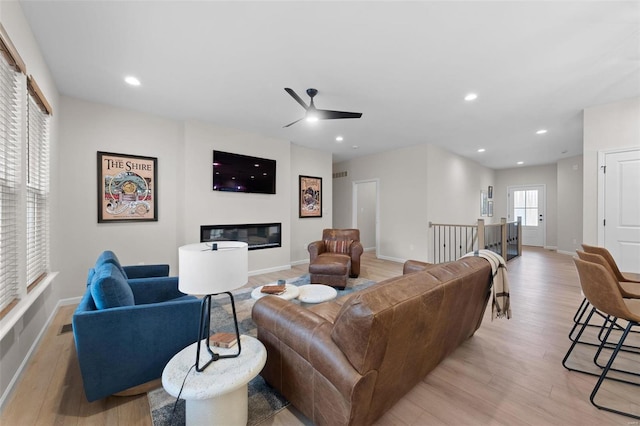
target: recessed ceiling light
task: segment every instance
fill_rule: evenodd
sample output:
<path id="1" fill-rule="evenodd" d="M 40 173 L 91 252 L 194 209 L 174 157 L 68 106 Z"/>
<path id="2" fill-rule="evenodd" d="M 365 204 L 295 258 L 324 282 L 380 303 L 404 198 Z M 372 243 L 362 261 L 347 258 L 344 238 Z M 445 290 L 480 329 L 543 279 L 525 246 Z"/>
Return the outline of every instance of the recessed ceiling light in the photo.
<path id="1" fill-rule="evenodd" d="M 525 163 L 523 161 L 519 161 L 518 160 L 517 165 L 521 165 Z"/>
<path id="2" fill-rule="evenodd" d="M 141 83 L 139 79 L 133 76 L 126 76 L 124 80 L 125 80 L 126 83 L 132 86 L 140 86 Z"/>
<path id="3" fill-rule="evenodd" d="M 539 135 L 547 133 L 547 130 L 545 129 L 541 129 L 535 132 Z"/>
<path id="4" fill-rule="evenodd" d="M 471 101 L 477 99 L 478 95 L 474 93 L 470 93 L 466 95 L 464 99 L 466 101 Z"/>
<path id="5" fill-rule="evenodd" d="M 352 149 L 357 149 L 360 147 L 358 145 L 354 145 L 353 144 Z"/>
<path id="6" fill-rule="evenodd" d="M 482 148 L 481 148 L 476 151 L 480 153 L 487 151 L 485 150 L 487 149 Z"/>
<path id="7" fill-rule="evenodd" d="M 345 139 L 341 136 L 337 136 L 335 140 L 338 142 L 341 142 Z"/>

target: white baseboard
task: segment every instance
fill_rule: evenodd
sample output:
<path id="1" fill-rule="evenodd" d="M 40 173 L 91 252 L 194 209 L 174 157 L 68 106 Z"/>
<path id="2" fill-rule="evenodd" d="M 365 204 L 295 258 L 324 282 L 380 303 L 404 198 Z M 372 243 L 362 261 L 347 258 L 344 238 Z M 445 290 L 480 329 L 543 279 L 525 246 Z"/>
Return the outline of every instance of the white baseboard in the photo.
<path id="1" fill-rule="evenodd" d="M 291 262 L 291 266 L 295 266 L 300 265 L 307 264 L 309 263 L 309 259 L 305 259 L 307 260 L 300 260 Z"/>
<path id="2" fill-rule="evenodd" d="M 557 246 L 544 246 L 543 248 L 547 250 L 556 251 L 557 251 Z"/>
<path id="3" fill-rule="evenodd" d="M 79 304 L 82 299 L 82 296 L 78 297 L 77 297 L 62 299 L 60 299 L 58 303 L 58 307 L 63 306 L 65 306 L 75 304 Z"/>
<path id="4" fill-rule="evenodd" d="M 575 250 L 573 251 L 571 251 L 557 250 L 557 253 L 562 254 L 574 256 L 578 255 L 577 254 Z"/>
<path id="5" fill-rule="evenodd" d="M 54 319 L 60 307 L 69 303 L 63 303 L 63 300 L 59 300 L 29 349 L 27 353 L 0 399 L 0 412 L 2 412 L 6 403 L 13 392 L 16 385 L 29 362 L 31 357 L 39 345 L 45 333 Z M 65 302 L 73 299 L 64 299 Z"/>
<path id="6" fill-rule="evenodd" d="M 268 268 L 259 270 L 249 271 L 248 275 L 251 276 L 280 271 L 284 270 L 288 270 L 291 269 L 291 264 L 287 265 L 284 265 L 271 268 Z"/>
<path id="7" fill-rule="evenodd" d="M 384 260 L 386 260 L 401 263 L 405 263 L 407 259 L 403 259 L 386 256 L 382 255 L 378 255 L 377 258 Z"/>
<path id="8" fill-rule="evenodd" d="M 364 248 L 364 252 L 366 252 L 375 251 L 376 249 L 375 245 L 374 247 L 372 247 Z"/>

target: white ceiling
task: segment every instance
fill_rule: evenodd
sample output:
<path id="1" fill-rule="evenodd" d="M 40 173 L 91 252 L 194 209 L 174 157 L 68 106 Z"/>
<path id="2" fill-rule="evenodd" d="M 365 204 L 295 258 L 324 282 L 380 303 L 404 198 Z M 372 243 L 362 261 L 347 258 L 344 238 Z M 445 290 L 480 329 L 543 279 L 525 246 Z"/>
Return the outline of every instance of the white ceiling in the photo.
<path id="1" fill-rule="evenodd" d="M 363 2 L 343 1 L 296 2 L 140 1 L 20 1 L 60 91 L 64 95 L 179 119 L 194 119 L 292 141 L 299 145 L 332 152 L 334 162 L 405 146 L 432 143 L 495 169 L 515 167 L 518 160 L 528 165 L 547 164 L 582 153 L 582 109 L 640 95 L 640 2 L 580 1 Z M 321 121 L 314 124 L 303 121 L 287 128 L 283 126 L 303 116 L 304 110 L 283 89 L 289 86 L 308 102 L 305 90 L 312 87 L 320 91 L 315 100 L 317 108 L 361 112 L 362 119 Z M 137 76 L 143 84 L 135 89 L 124 84 L 123 77 L 129 74 Z M 462 100 L 469 91 L 479 95 L 474 103 Z M 540 128 L 549 130 L 544 136 L 534 134 Z M 337 135 L 345 137 L 343 143 L 334 142 Z"/>

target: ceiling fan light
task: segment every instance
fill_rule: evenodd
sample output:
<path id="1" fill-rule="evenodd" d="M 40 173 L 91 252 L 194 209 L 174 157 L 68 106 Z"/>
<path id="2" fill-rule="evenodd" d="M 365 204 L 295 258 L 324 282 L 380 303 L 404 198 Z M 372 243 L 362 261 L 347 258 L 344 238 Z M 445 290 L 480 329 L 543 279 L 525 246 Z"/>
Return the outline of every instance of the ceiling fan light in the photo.
<path id="1" fill-rule="evenodd" d="M 128 84 L 132 86 L 140 86 L 141 84 L 140 80 L 134 76 L 126 76 L 124 79 L 124 81 Z"/>
<path id="2" fill-rule="evenodd" d="M 317 115 L 313 114 L 309 114 L 308 116 L 307 114 L 306 121 L 309 122 L 317 122 L 319 120 Z"/>

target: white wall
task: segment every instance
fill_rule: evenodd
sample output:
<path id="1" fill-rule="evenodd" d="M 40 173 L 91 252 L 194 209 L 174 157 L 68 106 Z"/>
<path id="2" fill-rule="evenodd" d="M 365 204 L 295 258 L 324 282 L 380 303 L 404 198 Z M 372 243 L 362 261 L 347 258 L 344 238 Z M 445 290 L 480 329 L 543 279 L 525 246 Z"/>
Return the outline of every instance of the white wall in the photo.
<path id="1" fill-rule="evenodd" d="M 332 154 L 328 152 L 322 152 L 291 144 L 291 173 L 290 177 L 291 187 L 290 211 L 291 223 L 291 245 L 290 256 L 292 264 L 309 263 L 309 255 L 307 247 L 310 242 L 321 239 L 323 229 L 332 227 L 333 221 L 333 193 L 332 170 Z M 299 175 L 322 177 L 322 218 L 299 218 Z"/>
<path id="2" fill-rule="evenodd" d="M 50 121 L 51 163 L 51 194 L 52 222 L 58 218 L 58 192 L 55 183 L 58 179 L 58 168 L 59 96 L 50 73 L 17 1 L 0 1 L 0 21 L 27 67 L 27 74 L 33 76 L 54 111 Z M 37 345 L 39 336 L 55 312 L 60 296 L 61 279 L 57 278 L 32 304 L 14 326 L 0 341 L 0 410 L 7 399 L 13 383 L 18 379 L 17 374 L 28 359 L 28 355 Z M 51 265 L 53 270 L 59 270 L 61 254 L 54 250 L 51 254 Z M 54 226 L 52 226 L 52 244 L 56 244 L 62 236 Z"/>
<path id="3" fill-rule="evenodd" d="M 557 244 L 559 252 L 575 255 L 575 250 L 580 248 L 582 241 L 583 217 L 582 205 L 583 191 L 583 156 L 577 156 L 558 161 L 557 166 Z"/>
<path id="4" fill-rule="evenodd" d="M 427 259 L 427 241 L 428 220 L 426 216 L 427 204 L 426 178 L 427 145 L 420 145 L 359 158 L 334 165 L 334 172 L 348 171 L 347 177 L 334 179 L 334 228 L 350 228 L 352 224 L 352 182 L 378 178 L 380 183 L 380 214 L 379 257 L 398 260 L 409 259 Z"/>
<path id="5" fill-rule="evenodd" d="M 357 200 L 357 207 L 356 224 L 361 234 L 360 240 L 365 250 L 374 250 L 376 246 L 376 198 L 378 185 L 376 181 L 361 182 L 356 184 Z"/>
<path id="6" fill-rule="evenodd" d="M 598 197 L 598 152 L 605 151 L 610 151 L 627 148 L 640 148 L 640 98 L 634 98 L 599 106 L 584 109 L 584 141 L 583 148 L 584 166 L 583 210 L 584 214 L 583 231 L 583 243 L 596 245 L 605 243 L 598 241 L 598 226 L 597 219 Z"/>
<path id="7" fill-rule="evenodd" d="M 334 209 L 334 227 L 351 227 L 351 214 L 352 181 L 378 178 L 380 182 L 380 246 L 378 257 L 398 260 L 413 259 L 424 260 L 433 259 L 428 222 L 441 223 L 474 224 L 480 216 L 480 191 L 493 184 L 494 171 L 433 145 L 425 144 L 360 158 L 334 165 L 334 172 L 348 171 L 347 177 L 334 179 L 334 204 L 342 207 Z"/>
<path id="8" fill-rule="evenodd" d="M 494 185 L 494 171 L 466 158 L 461 157 L 435 145 L 428 145 L 427 181 L 428 211 L 429 221 L 436 223 L 455 224 L 475 224 L 479 218 L 485 219 L 485 223 L 500 223 L 499 216 L 494 208 L 494 217 L 482 217 L 480 209 L 480 194 L 482 190 L 487 191 L 489 185 Z"/>
<path id="9" fill-rule="evenodd" d="M 62 97 L 60 113 L 61 118 L 60 145 L 60 178 L 56 186 L 60 188 L 60 219 L 53 223 L 63 236 L 53 251 L 61 252 L 60 279 L 64 284 L 61 290 L 61 298 L 77 297 L 82 294 L 86 285 L 86 273 L 102 250 L 114 250 L 123 264 L 154 263 L 169 263 L 174 275 L 177 267 L 177 213 L 175 196 L 184 192 L 183 184 L 179 179 L 179 155 L 182 150 L 182 125 L 178 122 L 150 115 L 66 97 Z M 110 223 L 97 223 L 97 151 L 156 157 L 158 175 L 157 222 Z"/>
<path id="10" fill-rule="evenodd" d="M 183 201 L 176 207 L 183 211 L 181 215 L 184 225 L 179 237 L 178 245 L 200 242 L 200 225 L 208 225 L 282 222 L 282 247 L 262 250 L 253 250 L 249 252 L 249 271 L 255 273 L 290 268 L 290 250 L 291 230 L 290 213 L 291 191 L 291 156 L 289 142 L 266 137 L 233 129 L 223 128 L 204 123 L 188 122 L 185 128 L 184 163 L 184 182 L 178 189 L 183 192 Z M 276 160 L 276 194 L 254 194 L 212 191 L 213 149 Z"/>
<path id="11" fill-rule="evenodd" d="M 525 185 L 535 185 L 540 184 L 545 185 L 546 203 L 544 223 L 546 227 L 545 229 L 546 237 L 545 247 L 553 249 L 557 248 L 557 214 L 558 210 L 557 199 L 557 168 L 556 164 L 550 164 L 541 166 L 521 167 L 497 170 L 496 173 L 496 185 L 494 188 L 494 215 L 506 218 L 508 213 L 508 198 L 507 196 L 508 186 Z"/>

